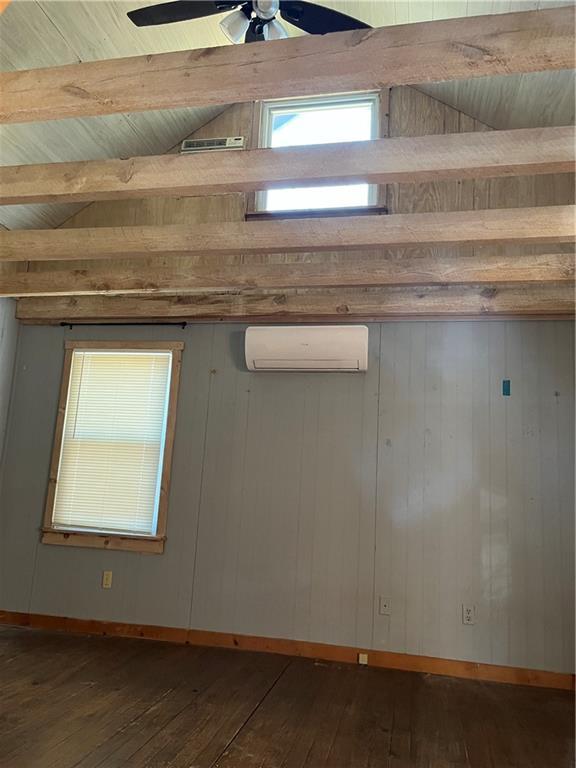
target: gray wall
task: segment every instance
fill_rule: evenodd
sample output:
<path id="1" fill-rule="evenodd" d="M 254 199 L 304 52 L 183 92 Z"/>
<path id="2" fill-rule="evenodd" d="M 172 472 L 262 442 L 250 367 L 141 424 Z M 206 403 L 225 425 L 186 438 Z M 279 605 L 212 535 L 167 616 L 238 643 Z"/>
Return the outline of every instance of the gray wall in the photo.
<path id="1" fill-rule="evenodd" d="M 0 605 L 1 609 L 295 638 L 570 672 L 573 658 L 573 328 L 568 321 L 485 322 L 390 323 L 370 326 L 370 362 L 368 374 L 249 374 L 243 369 L 241 326 L 79 328 L 22 327 L 20 336 L 0 508 L 1 512 Z M 170 339 L 185 340 L 166 550 L 161 556 L 40 545 L 38 540 L 47 480 L 65 338 Z M 477 624 L 465 627 L 461 622 L 461 603 L 476 604 Z M 101 570 L 113 569 L 113 590 L 100 589 Z M 378 613 L 378 596 L 391 600 L 391 616 Z M 511 378 L 512 396 L 502 397 L 502 378 Z"/>
<path id="2" fill-rule="evenodd" d="M 8 411 L 13 375 L 17 338 L 17 328 L 18 324 L 15 318 L 15 301 L 8 299 L 0 299 L 0 473 L 1 475 L 2 458 L 5 439 Z"/>

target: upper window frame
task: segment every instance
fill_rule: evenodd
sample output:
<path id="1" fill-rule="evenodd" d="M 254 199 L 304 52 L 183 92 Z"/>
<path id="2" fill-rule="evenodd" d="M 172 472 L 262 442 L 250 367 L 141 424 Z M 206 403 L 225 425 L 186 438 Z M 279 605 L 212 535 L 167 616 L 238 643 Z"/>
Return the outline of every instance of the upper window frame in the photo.
<path id="1" fill-rule="evenodd" d="M 372 119 L 372 139 L 379 139 L 381 131 L 381 91 L 357 91 L 341 94 L 269 100 L 260 102 L 260 110 L 256 144 L 258 148 L 270 148 L 272 133 L 272 118 L 275 111 L 282 110 L 329 108 L 340 105 L 347 105 L 354 102 L 373 102 Z M 260 190 L 255 193 L 254 202 L 254 212 L 260 214 L 273 214 L 281 217 L 284 213 L 292 213 L 294 209 L 285 209 L 269 212 L 266 206 L 268 190 Z M 368 184 L 368 201 L 365 208 L 377 205 L 379 197 L 379 184 Z M 309 208 L 301 211 L 317 211 L 322 212 L 322 208 Z M 346 211 L 347 207 L 343 206 L 338 209 L 326 209 Z M 311 144 L 305 146 L 315 146 Z"/>
<path id="2" fill-rule="evenodd" d="M 87 341 L 75 340 L 66 342 L 56 424 L 50 467 L 47 495 L 44 510 L 41 541 L 45 544 L 51 544 L 157 554 L 163 553 L 166 538 L 168 505 L 181 364 L 184 343 L 175 341 Z M 160 473 L 160 493 L 158 505 L 156 533 L 152 535 L 90 531 L 65 530 L 53 527 L 53 513 L 63 438 L 73 356 L 75 350 L 106 350 L 171 351 L 172 355 L 163 457 Z"/>

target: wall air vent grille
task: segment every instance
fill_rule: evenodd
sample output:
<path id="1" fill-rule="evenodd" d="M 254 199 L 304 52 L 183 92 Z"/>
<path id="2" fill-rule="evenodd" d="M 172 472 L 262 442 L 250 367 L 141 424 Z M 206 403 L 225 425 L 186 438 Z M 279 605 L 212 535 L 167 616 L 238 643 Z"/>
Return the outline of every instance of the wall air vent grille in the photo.
<path id="1" fill-rule="evenodd" d="M 226 150 L 232 150 L 243 149 L 245 145 L 245 140 L 243 136 L 229 137 L 207 139 L 187 139 L 182 142 L 180 152 L 183 153 L 189 153 L 205 151 Z"/>

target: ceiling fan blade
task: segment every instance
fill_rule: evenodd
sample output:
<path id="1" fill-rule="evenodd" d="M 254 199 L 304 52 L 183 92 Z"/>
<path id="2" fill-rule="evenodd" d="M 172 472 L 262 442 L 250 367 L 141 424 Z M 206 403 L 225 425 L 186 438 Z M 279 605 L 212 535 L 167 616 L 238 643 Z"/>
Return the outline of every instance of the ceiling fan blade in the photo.
<path id="1" fill-rule="evenodd" d="M 165 24 L 195 19 L 218 14 L 236 7 L 241 4 L 241 0 L 173 0 L 175 1 L 136 9 L 126 14 L 134 24 L 139 27 Z"/>
<path id="2" fill-rule="evenodd" d="M 310 34 L 324 34 L 332 32 L 360 29 L 369 29 L 370 25 L 334 10 L 320 5 L 302 0 L 280 0 L 280 16 L 286 21 Z"/>

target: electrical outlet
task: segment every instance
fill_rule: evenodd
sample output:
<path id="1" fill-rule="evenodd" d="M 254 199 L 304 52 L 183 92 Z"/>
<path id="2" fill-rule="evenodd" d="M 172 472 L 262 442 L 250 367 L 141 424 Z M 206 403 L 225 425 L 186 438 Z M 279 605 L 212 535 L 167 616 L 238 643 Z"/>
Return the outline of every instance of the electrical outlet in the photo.
<path id="1" fill-rule="evenodd" d="M 462 623 L 465 625 L 474 625 L 476 622 L 476 609 L 475 605 L 469 604 L 462 604 Z"/>
<path id="2" fill-rule="evenodd" d="M 359 653 L 358 656 L 358 664 L 361 665 L 367 665 L 368 663 L 368 654 L 366 653 Z"/>
<path id="3" fill-rule="evenodd" d="M 112 571 L 103 571 L 102 574 L 102 584 L 101 584 L 103 589 L 111 589 L 112 587 Z"/>
<path id="4" fill-rule="evenodd" d="M 379 614 L 385 616 L 390 616 L 392 610 L 391 599 L 383 596 L 379 596 Z"/>

